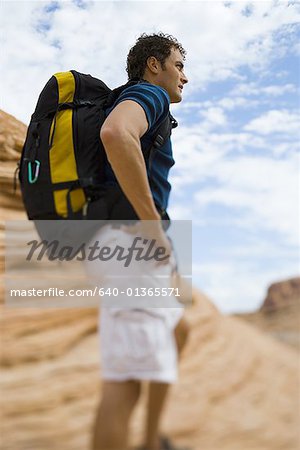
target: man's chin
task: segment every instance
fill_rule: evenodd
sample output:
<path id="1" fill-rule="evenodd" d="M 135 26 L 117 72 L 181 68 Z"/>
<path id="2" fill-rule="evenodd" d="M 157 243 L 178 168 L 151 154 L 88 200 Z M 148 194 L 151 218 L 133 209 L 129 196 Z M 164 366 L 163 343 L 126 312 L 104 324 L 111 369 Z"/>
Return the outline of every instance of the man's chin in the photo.
<path id="1" fill-rule="evenodd" d="M 180 103 L 182 100 L 182 96 L 183 95 L 180 94 L 176 95 L 176 97 L 174 96 L 171 101 L 171 103 Z"/>

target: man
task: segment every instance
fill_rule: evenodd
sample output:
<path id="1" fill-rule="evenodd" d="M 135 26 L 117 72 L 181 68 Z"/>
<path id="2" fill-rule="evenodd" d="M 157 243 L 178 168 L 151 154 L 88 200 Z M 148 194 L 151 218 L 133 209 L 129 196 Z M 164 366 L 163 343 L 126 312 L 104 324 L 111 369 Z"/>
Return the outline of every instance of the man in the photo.
<path id="1" fill-rule="evenodd" d="M 138 78 L 141 82 L 126 88 L 108 111 L 100 134 L 110 166 L 106 172 L 109 179 L 117 181 L 141 221 L 152 221 L 151 232 L 157 242 L 171 252 L 170 243 L 162 229 L 160 211 L 166 210 L 170 191 L 168 176 L 170 167 L 174 164 L 170 139 L 155 153 L 150 174 L 146 166 L 143 152 L 149 145 L 158 126 L 169 113 L 169 104 L 181 102 L 183 88 L 188 81 L 184 73 L 185 51 L 177 40 L 171 36 L 160 33 L 151 35 L 142 34 L 129 52 L 127 59 L 127 71 L 129 80 Z M 142 309 L 131 312 L 127 310 L 122 319 L 108 308 L 102 308 L 100 329 L 103 361 L 102 366 L 103 379 L 102 396 L 96 420 L 93 441 L 93 450 L 123 450 L 127 449 L 129 419 L 139 396 L 141 380 L 149 380 L 149 392 L 144 450 L 176 449 L 169 440 L 160 436 L 159 425 L 169 386 L 176 378 L 176 351 L 180 353 L 186 341 L 188 328 L 180 308 L 160 308 L 156 318 L 156 311 L 152 316 Z M 137 345 L 138 337 L 134 335 L 135 331 L 134 323 L 138 323 L 140 333 L 143 326 L 149 328 L 149 321 L 153 321 L 153 334 L 160 327 L 162 335 L 167 336 L 164 342 L 149 350 L 147 367 L 135 366 L 138 362 L 136 354 L 132 356 L 132 363 L 126 365 L 127 361 L 115 361 L 112 348 L 116 343 L 118 327 L 123 327 L 124 335 L 131 334 L 129 346 Z M 161 366 L 155 361 L 152 369 L 150 362 L 152 355 L 154 360 L 161 350 L 166 357 L 161 358 Z M 113 230 L 118 238 L 127 240 L 124 230 Z M 170 271 L 171 262 L 167 259 L 162 270 Z M 105 231 L 101 231 L 101 242 L 105 242 Z M 144 271 L 143 266 L 135 267 L 135 271 Z M 142 343 L 139 351 L 144 351 Z"/>

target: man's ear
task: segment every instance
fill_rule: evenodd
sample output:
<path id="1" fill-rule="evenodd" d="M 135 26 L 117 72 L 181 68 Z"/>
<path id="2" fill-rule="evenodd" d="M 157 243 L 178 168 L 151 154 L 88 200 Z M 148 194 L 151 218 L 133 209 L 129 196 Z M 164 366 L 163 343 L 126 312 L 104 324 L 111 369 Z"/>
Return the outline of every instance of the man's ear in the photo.
<path id="1" fill-rule="evenodd" d="M 149 69 L 151 73 L 156 74 L 157 74 L 159 70 L 160 64 L 156 57 L 152 56 L 150 56 L 147 60 L 147 68 Z"/>

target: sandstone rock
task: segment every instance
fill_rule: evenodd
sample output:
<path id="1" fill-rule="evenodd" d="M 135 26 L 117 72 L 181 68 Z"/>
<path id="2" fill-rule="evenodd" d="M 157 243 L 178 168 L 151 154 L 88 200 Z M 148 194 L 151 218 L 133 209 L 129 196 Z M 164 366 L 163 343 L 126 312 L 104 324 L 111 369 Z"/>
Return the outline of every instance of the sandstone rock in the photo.
<path id="1" fill-rule="evenodd" d="M 269 288 L 266 297 L 259 311 L 251 313 L 237 314 L 235 316 L 244 320 L 269 334 L 275 338 L 300 350 L 300 278 L 294 278 L 272 284 Z"/>
<path id="2" fill-rule="evenodd" d="M 164 421 L 164 430 L 180 443 L 187 443 L 197 450 L 236 449 L 285 449 L 296 450 L 298 443 L 297 413 L 298 371 L 297 354 L 293 351 L 238 319 L 222 316 L 203 293 L 195 292 L 195 305 L 186 312 L 192 331 L 180 365 L 180 381 L 173 387 Z M 101 390 L 96 329 L 96 310 L 14 311 L 4 307 L 1 312 L 4 325 L 2 331 L 1 403 L 2 419 L 2 449 L 58 450 L 87 450 L 98 395 Z M 132 444 L 138 444 L 142 434 L 142 420 L 145 414 L 145 384 L 143 396 L 131 422 Z"/>
<path id="3" fill-rule="evenodd" d="M 180 380 L 172 389 L 164 420 L 164 430 L 180 443 L 189 445 L 195 450 L 295 450 L 299 449 L 298 366 L 298 355 L 296 351 L 281 343 L 241 319 L 222 315 L 204 294 L 194 291 L 194 305 L 186 310 L 186 314 L 191 326 L 191 335 L 180 364 Z M 96 308 L 19 309 L 2 305 L 0 310 L 1 320 L 0 360 L 1 436 L 1 450 L 88 450 L 96 405 L 101 391 L 101 371 L 96 331 L 98 314 Z M 1 158 L 5 165 L 1 175 L 2 190 L 0 199 L 5 219 L 24 218 L 20 197 L 12 197 L 9 190 L 11 176 L 25 136 L 25 126 L 10 116 L 2 112 L 1 119 L 6 128 L 2 133 Z M 131 422 L 132 444 L 137 444 L 141 438 L 147 387 L 145 383 L 140 402 Z M 3 234 L 4 224 L 2 221 L 0 238 L 3 269 Z"/>
<path id="4" fill-rule="evenodd" d="M 17 166 L 17 162 L 20 158 L 22 148 L 25 140 L 27 127 L 21 122 L 16 119 L 12 116 L 0 110 L 0 120 L 1 124 L 0 133 L 0 197 L 1 219 L 5 217 L 5 220 L 10 220 L 25 219 L 26 217 L 24 210 L 19 186 L 14 193 L 14 177 Z"/>
<path id="5" fill-rule="evenodd" d="M 300 277 L 296 277 L 291 279 L 278 282 L 271 285 L 268 289 L 267 295 L 260 309 L 260 311 L 267 313 L 269 312 L 281 310 L 281 309 L 296 303 L 300 305 Z"/>
<path id="6" fill-rule="evenodd" d="M 0 120 L 1 124 L 0 135 L 0 161 L 3 162 L 12 161 L 14 162 L 19 159 L 20 155 L 24 142 L 26 134 L 27 127 L 21 122 L 17 120 L 17 119 L 1 110 L 0 111 Z"/>

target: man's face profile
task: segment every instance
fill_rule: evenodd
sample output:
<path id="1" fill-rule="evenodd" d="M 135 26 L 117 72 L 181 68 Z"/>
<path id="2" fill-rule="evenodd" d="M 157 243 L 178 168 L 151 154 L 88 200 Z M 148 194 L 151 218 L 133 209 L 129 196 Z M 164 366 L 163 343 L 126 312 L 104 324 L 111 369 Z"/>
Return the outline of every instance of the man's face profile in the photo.
<path id="1" fill-rule="evenodd" d="M 182 56 L 179 50 L 175 48 L 171 48 L 171 53 L 165 61 L 163 67 L 159 62 L 160 69 L 156 81 L 158 85 L 162 87 L 168 92 L 170 99 L 170 103 L 179 103 L 182 99 L 182 93 L 184 85 L 188 82 L 188 80 L 184 72 L 184 61 Z"/>

